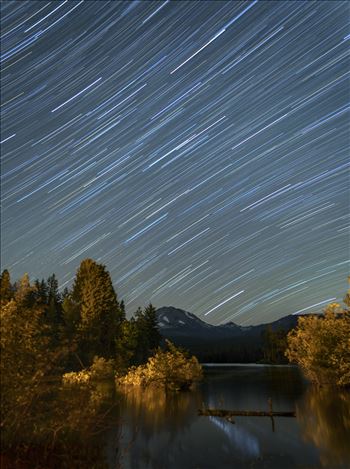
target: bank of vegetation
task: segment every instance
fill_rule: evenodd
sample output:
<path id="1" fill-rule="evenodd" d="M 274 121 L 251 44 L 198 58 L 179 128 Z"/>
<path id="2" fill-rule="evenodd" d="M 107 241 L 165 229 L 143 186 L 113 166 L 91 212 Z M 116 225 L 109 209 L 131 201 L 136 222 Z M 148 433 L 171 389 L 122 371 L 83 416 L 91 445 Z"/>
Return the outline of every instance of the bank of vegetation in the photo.
<path id="1" fill-rule="evenodd" d="M 78 435 L 84 434 L 83 445 L 88 441 L 88 428 L 94 428 L 95 435 L 101 409 L 105 401 L 96 383 L 109 379 L 121 388 L 129 386 L 149 386 L 174 391 L 189 390 L 202 376 L 202 369 L 197 359 L 169 342 L 163 345 L 157 325 L 156 309 L 150 304 L 144 309 L 139 308 L 130 320 L 126 318 L 124 303 L 118 299 L 109 274 L 104 265 L 86 258 L 79 266 L 72 287 L 60 292 L 55 274 L 46 279 L 31 281 L 26 273 L 18 282 L 12 282 L 7 269 L 1 274 L 1 359 L 0 363 L 1 381 L 1 439 L 3 453 L 18 457 L 34 450 L 49 455 L 63 453 L 68 454 L 69 442 L 78 440 Z M 335 304 L 328 305 L 324 315 L 311 315 L 299 318 L 298 326 L 286 336 L 284 331 L 265 330 L 264 338 L 264 359 L 271 362 L 283 360 L 283 355 L 301 367 L 309 379 L 317 384 L 350 385 L 350 298 L 348 293 L 345 299 L 345 307 Z M 51 380 L 58 382 L 57 392 L 53 400 Z"/>
<path id="2" fill-rule="evenodd" d="M 350 298 L 349 291 L 344 299 L 345 307 L 337 303 L 330 303 L 325 310 L 323 315 L 311 315 L 300 317 L 296 328 L 289 332 L 287 339 L 287 343 L 286 356 L 291 362 L 299 365 L 308 379 L 318 385 L 323 385 L 350 386 Z"/>
<path id="3" fill-rule="evenodd" d="M 71 434 L 84 427 L 81 421 L 83 414 L 86 422 L 87 411 L 96 423 L 99 406 L 102 402 L 97 391 L 96 382 L 107 379 L 142 386 L 155 386 L 175 390 L 187 389 L 201 377 L 201 368 L 197 360 L 169 343 L 164 351 L 160 346 L 161 338 L 157 325 L 156 311 L 152 304 L 143 309 L 139 308 L 130 320 L 126 318 L 124 303 L 118 299 L 109 274 L 105 266 L 86 258 L 79 266 L 71 289 L 60 292 L 55 274 L 45 280 L 36 280 L 32 283 L 26 273 L 18 282 L 12 282 L 8 270 L 3 271 L 1 278 L 1 400 L 2 450 L 17 454 L 39 447 L 46 441 L 50 445 L 62 441 L 61 436 Z M 66 404 L 64 409 L 54 403 L 65 401 L 68 396 L 81 395 L 82 402 L 88 401 L 87 407 L 78 412 Z M 52 400 L 52 388 L 48 384 L 56 380 L 59 396 Z M 72 412 L 69 418 L 66 413 L 70 408 Z"/>

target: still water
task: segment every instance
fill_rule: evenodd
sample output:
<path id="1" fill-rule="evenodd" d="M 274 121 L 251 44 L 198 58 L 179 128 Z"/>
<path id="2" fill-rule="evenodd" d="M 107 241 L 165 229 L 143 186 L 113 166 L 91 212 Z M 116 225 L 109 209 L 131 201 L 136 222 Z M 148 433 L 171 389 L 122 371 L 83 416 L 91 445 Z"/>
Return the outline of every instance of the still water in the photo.
<path id="1" fill-rule="evenodd" d="M 0 456 L 2 469 L 213 469 L 284 469 L 301 468 L 350 469 L 350 391 L 328 388 L 317 389 L 305 382 L 297 367 L 243 366 L 206 366 L 203 380 L 196 389 L 189 392 L 166 394 L 163 390 L 131 388 L 116 389 L 114 382 L 102 382 L 79 388 L 54 384 L 47 387 L 46 398 L 37 401 L 31 414 L 23 417 L 20 430 L 10 436 L 13 449 Z M 296 411 L 296 417 L 274 417 L 274 429 L 270 417 L 235 417 L 235 423 L 216 417 L 199 416 L 198 411 L 202 406 L 230 410 L 268 411 L 268 398 L 272 399 L 273 411 Z"/>
<path id="2" fill-rule="evenodd" d="M 332 389 L 317 389 L 307 385 L 296 368 L 263 366 L 232 366 L 226 367 L 213 366 L 206 368 L 204 381 L 194 391 L 168 395 L 159 390 L 129 389 L 121 399 L 121 431 L 119 435 L 118 452 L 119 467 L 126 469 L 220 469 L 266 468 L 270 469 L 313 468 L 345 469 L 350 468 L 350 393 Z M 222 418 L 198 416 L 198 410 L 201 406 L 237 410 L 268 410 L 268 398 L 272 398 L 273 411 L 296 411 L 296 418 L 278 417 L 274 419 L 274 432 L 270 417 L 236 417 L 234 425 Z M 110 455 L 110 468 L 115 460 Z M 115 454 L 111 444 L 109 454 Z"/>

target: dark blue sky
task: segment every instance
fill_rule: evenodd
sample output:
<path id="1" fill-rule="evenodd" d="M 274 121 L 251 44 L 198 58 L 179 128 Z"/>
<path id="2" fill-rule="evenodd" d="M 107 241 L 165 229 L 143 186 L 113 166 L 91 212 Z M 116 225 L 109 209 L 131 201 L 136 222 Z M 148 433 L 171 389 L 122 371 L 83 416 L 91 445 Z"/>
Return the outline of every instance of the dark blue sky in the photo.
<path id="1" fill-rule="evenodd" d="M 243 324 L 267 322 L 301 310 L 310 312 L 335 299 L 340 300 L 345 292 L 349 258 L 349 151 L 349 59 L 349 3 L 333 1 L 169 2 L 66 1 L 60 2 L 2 2 L 2 263 L 16 279 L 27 271 L 33 279 L 56 273 L 62 286 L 70 285 L 80 261 L 88 256 L 107 265 L 120 297 L 124 297 L 129 314 L 151 300 L 156 306 L 173 305 L 185 309 L 214 324 L 231 320 Z"/>

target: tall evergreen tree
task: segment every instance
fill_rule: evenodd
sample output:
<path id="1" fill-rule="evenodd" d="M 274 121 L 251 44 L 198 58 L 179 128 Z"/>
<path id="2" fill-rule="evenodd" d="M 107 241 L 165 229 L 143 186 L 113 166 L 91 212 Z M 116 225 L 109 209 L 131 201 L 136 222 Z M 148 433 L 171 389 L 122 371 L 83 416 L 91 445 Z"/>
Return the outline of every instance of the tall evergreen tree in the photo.
<path id="1" fill-rule="evenodd" d="M 39 279 L 36 279 L 34 283 L 35 289 L 35 294 L 36 300 L 38 303 L 45 304 L 46 306 L 48 299 L 48 287 L 44 279 L 43 278 L 40 282 Z"/>
<path id="2" fill-rule="evenodd" d="M 145 362 L 152 354 L 152 353 L 159 345 L 161 338 L 158 328 L 157 321 L 156 310 L 151 303 L 143 311 L 139 307 L 135 314 L 135 320 L 138 337 L 136 357 L 138 363 Z"/>
<path id="3" fill-rule="evenodd" d="M 156 309 L 151 303 L 144 309 L 144 318 L 146 326 L 146 330 L 148 345 L 149 350 L 155 350 L 159 345 L 161 340 L 161 336 L 158 327 L 157 317 L 156 313 Z"/>
<path id="4" fill-rule="evenodd" d="M 0 279 L 0 287 L 1 303 L 4 304 L 11 300 L 13 297 L 13 291 L 10 279 L 10 274 L 9 272 L 6 268 L 2 273 Z"/>
<path id="5" fill-rule="evenodd" d="M 132 365 L 136 365 L 142 363 L 142 359 L 140 359 L 139 354 L 139 331 L 135 319 L 131 318 L 130 320 L 124 320 L 121 325 L 121 331 L 119 336 L 116 341 L 116 361 L 117 369 L 121 372 L 125 371 Z"/>
<path id="6" fill-rule="evenodd" d="M 81 348 L 85 361 L 91 363 L 93 356 L 97 355 L 102 357 L 109 358 L 115 356 L 115 340 L 118 335 L 123 318 L 123 314 L 118 303 L 116 294 L 114 290 L 110 276 L 104 265 L 97 263 L 91 259 L 86 259 L 81 262 L 74 283 L 71 297 L 73 302 L 79 306 L 80 316 L 79 331 Z"/>
<path id="7" fill-rule="evenodd" d="M 48 289 L 47 296 L 47 314 L 49 319 L 52 323 L 56 329 L 62 322 L 62 300 L 58 290 L 58 282 L 54 273 L 47 279 L 47 285 Z"/>
<path id="8" fill-rule="evenodd" d="M 14 298 L 16 302 L 24 307 L 28 307 L 28 308 L 32 307 L 37 304 L 36 291 L 35 286 L 31 286 L 28 273 L 25 273 L 15 285 L 15 289 Z"/>

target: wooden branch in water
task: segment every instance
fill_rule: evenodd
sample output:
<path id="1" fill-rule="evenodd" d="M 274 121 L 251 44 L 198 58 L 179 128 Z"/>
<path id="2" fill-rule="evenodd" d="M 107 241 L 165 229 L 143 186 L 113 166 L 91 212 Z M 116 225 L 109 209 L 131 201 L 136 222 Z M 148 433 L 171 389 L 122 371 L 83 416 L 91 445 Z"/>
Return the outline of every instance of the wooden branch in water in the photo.
<path id="1" fill-rule="evenodd" d="M 275 412 L 267 411 L 269 412 L 263 411 L 247 411 L 241 410 L 237 411 L 221 409 L 212 409 L 209 408 L 205 409 L 198 409 L 198 415 L 205 416 L 213 416 L 226 418 L 230 417 L 241 416 L 251 416 L 274 417 L 295 417 L 297 413 L 293 412 Z"/>
<path id="2" fill-rule="evenodd" d="M 254 416 L 271 417 L 272 429 L 274 433 L 275 429 L 274 417 L 296 417 L 296 412 L 274 412 L 272 406 L 272 398 L 268 398 L 269 411 L 234 411 L 221 409 L 217 409 L 203 408 L 198 410 L 198 415 L 203 416 L 207 416 L 220 417 L 225 419 L 229 422 L 233 424 L 235 423 L 234 418 L 236 416 Z"/>

